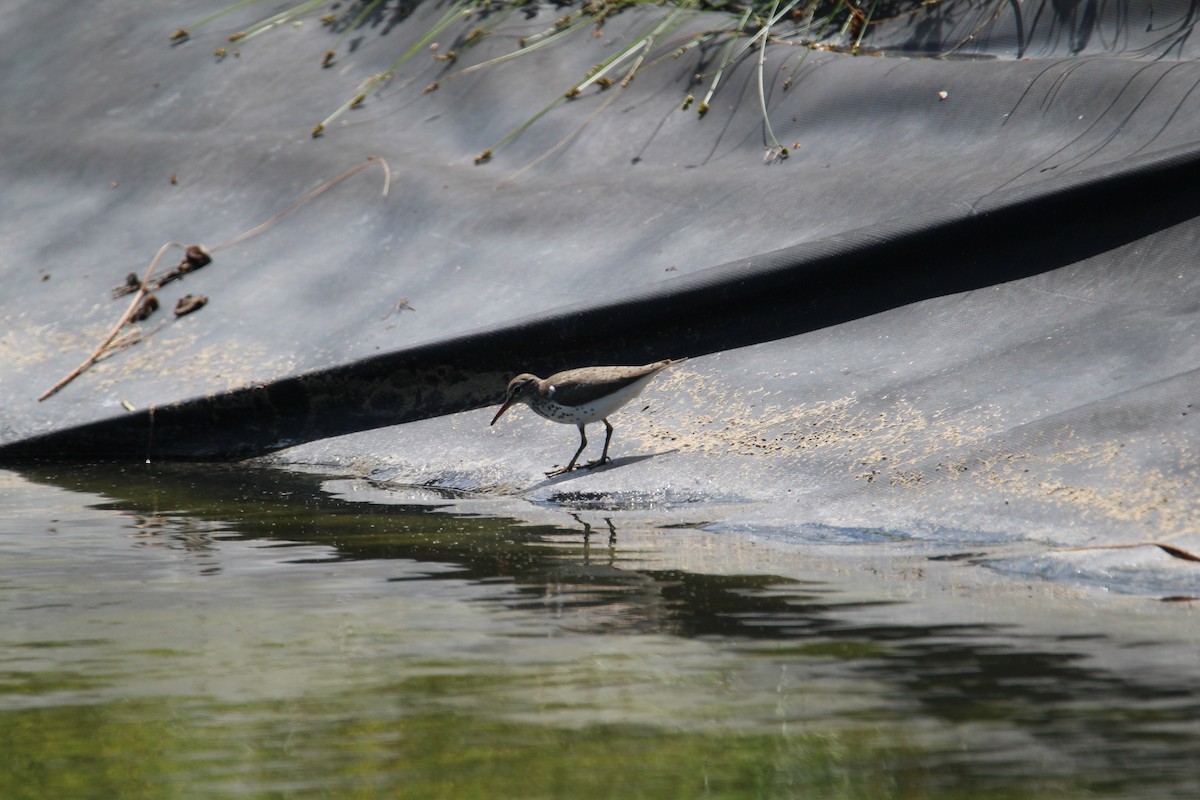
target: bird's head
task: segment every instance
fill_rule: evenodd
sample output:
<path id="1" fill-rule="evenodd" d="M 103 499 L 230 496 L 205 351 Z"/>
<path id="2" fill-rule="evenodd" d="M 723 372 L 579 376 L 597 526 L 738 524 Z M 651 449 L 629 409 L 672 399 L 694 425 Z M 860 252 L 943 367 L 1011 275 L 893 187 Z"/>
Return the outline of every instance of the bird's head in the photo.
<path id="1" fill-rule="evenodd" d="M 505 400 L 489 425 L 493 425 L 500 417 L 513 403 L 528 402 L 537 393 L 539 385 L 539 379 L 531 374 L 522 374 L 512 379 L 508 385 Z"/>

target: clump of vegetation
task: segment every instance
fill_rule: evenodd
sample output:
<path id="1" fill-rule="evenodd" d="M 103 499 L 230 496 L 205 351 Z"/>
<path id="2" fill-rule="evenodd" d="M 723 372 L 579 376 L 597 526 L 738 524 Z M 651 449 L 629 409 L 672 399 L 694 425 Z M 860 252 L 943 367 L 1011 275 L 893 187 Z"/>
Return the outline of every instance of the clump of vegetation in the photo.
<path id="1" fill-rule="evenodd" d="M 698 48 L 702 54 L 699 68 L 681 100 L 681 108 L 705 116 L 726 72 L 748 58 L 757 61 L 758 90 L 771 158 L 786 158 L 789 150 L 776 139 L 767 112 L 763 70 L 766 47 L 777 45 L 795 47 L 796 56 L 783 82 L 785 90 L 808 53 L 819 48 L 855 54 L 864 52 L 863 40 L 871 26 L 896 17 L 921 13 L 944 0 L 551 0 L 449 0 L 443 14 L 384 71 L 364 80 L 347 100 L 313 128 L 312 135 L 317 138 L 343 113 L 364 103 L 371 92 L 396 77 L 401 66 L 417 56 L 430 57 L 457 68 L 466 53 L 496 31 L 499 25 L 517 12 L 533 19 L 541 8 L 554 8 L 557 15 L 546 28 L 518 40 L 516 50 L 450 71 L 423 91 L 434 92 L 447 82 L 582 36 L 597 36 L 611 17 L 633 7 L 654 8 L 641 32 L 621 42 L 612 54 L 564 87 L 543 108 L 475 157 L 480 164 L 559 104 L 592 89 L 621 91 L 646 70 Z M 242 44 L 275 28 L 315 15 L 338 36 L 321 58 L 321 67 L 333 65 L 351 33 L 368 25 L 394 26 L 407 18 L 422 0 L 304 0 L 229 36 L 230 42 Z M 254 4 L 259 0 L 243 0 L 194 24 L 191 31 L 209 24 L 227 14 Z M 705 12 L 713 25 L 680 35 L 678 29 Z M 171 36 L 176 41 L 188 38 L 190 29 L 180 29 Z"/>

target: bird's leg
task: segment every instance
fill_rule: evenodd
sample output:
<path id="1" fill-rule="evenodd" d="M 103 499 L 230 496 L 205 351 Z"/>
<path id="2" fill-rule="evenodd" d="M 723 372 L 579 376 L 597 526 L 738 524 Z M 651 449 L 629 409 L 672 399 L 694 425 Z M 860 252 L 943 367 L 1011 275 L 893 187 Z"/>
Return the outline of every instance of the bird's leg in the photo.
<path id="1" fill-rule="evenodd" d="M 606 418 L 603 421 L 606 427 L 606 438 L 601 457 L 598 459 L 590 462 L 586 465 L 589 469 L 609 462 L 608 451 L 613 432 L 613 427 Z"/>
<path id="2" fill-rule="evenodd" d="M 581 444 L 569 463 L 565 468 L 550 471 L 546 473 L 546 477 L 552 477 L 563 474 L 568 473 L 573 470 L 578 458 L 587 445 L 587 441 L 583 424 L 578 425 L 581 437 Z"/>
<path id="3" fill-rule="evenodd" d="M 568 472 L 574 469 L 576 462 L 583 451 L 586 447 L 587 443 L 584 424 L 580 423 L 578 426 L 581 437 L 581 444 L 570 461 L 565 470 Z"/>

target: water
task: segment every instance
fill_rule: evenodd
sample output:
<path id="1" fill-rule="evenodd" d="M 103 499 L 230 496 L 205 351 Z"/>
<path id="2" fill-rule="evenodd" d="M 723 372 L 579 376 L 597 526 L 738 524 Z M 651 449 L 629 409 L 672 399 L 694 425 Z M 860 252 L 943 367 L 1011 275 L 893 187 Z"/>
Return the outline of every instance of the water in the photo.
<path id="1" fill-rule="evenodd" d="M 650 510 L 532 508 L 524 519 L 482 515 L 496 505 L 325 477 L 240 468 L 112 466 L 0 475 L 0 564 L 0 797 L 814 798 L 1200 797 L 1200 658 L 1193 605 L 1086 593 L 1045 583 L 1022 584 L 952 558 L 894 557 L 895 545 L 877 542 L 824 549 L 780 546 L 745 535 L 709 533 Z"/>

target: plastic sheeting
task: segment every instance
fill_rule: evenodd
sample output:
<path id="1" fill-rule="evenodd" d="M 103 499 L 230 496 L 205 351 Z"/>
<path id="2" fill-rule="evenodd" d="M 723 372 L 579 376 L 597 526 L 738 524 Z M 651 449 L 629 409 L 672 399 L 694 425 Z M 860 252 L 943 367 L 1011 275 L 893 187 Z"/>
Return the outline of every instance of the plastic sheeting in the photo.
<path id="1" fill-rule="evenodd" d="M 530 55 L 423 92 L 449 68 L 424 54 L 313 140 L 310 129 L 419 38 L 445 8 L 426 1 L 399 25 L 383 17 L 354 34 L 355 48 L 321 68 L 332 35 L 311 18 L 239 45 L 226 39 L 251 17 L 219 21 L 172 46 L 168 34 L 227 3 L 24 2 L 0 20 L 3 151 L 0 459 L 230 459 L 274 453 L 276 463 L 328 462 L 388 481 L 511 494 L 560 505 L 706 505 L 708 525 L 820 537 L 851 529 L 968 542 L 1014 570 L 1200 593 L 1191 553 L 1200 552 L 1197 399 L 1200 82 L 1193 3 L 946 2 L 878 26 L 868 41 L 880 56 L 768 47 L 762 76 L 772 129 L 790 157 L 772 158 L 760 106 L 756 58 L 727 73 L 707 115 L 679 109 L 709 51 L 668 59 L 633 82 L 563 103 L 481 166 L 472 160 L 665 11 L 633 8 L 609 19 L 599 38 Z M 513 373 L 687 356 L 614 419 L 613 466 L 545 481 L 540 474 L 574 452 L 575 430 L 519 414 L 486 424 Z M 225 243 L 370 154 L 386 158 L 394 179 L 386 200 L 374 167 L 339 185 L 259 236 L 216 253 L 214 263 L 157 293 L 166 311 L 140 325 L 145 340 L 107 358 L 43 403 L 35 399 L 94 348 L 124 308 L 109 292 L 167 241 Z M 513 50 L 515 37 L 545 29 L 560 11 L 539 6 L 468 51 L 475 62 Z M 1012 559 L 986 548 L 1033 539 L 1060 549 Z M 180 295 L 208 295 L 201 311 L 160 324 Z M 591 119 L 570 143 L 513 180 L 508 179 Z M 1113 553 L 1137 578 L 1114 578 Z M 1132 544 L 1127 550 L 1073 551 L 1065 548 Z"/>

